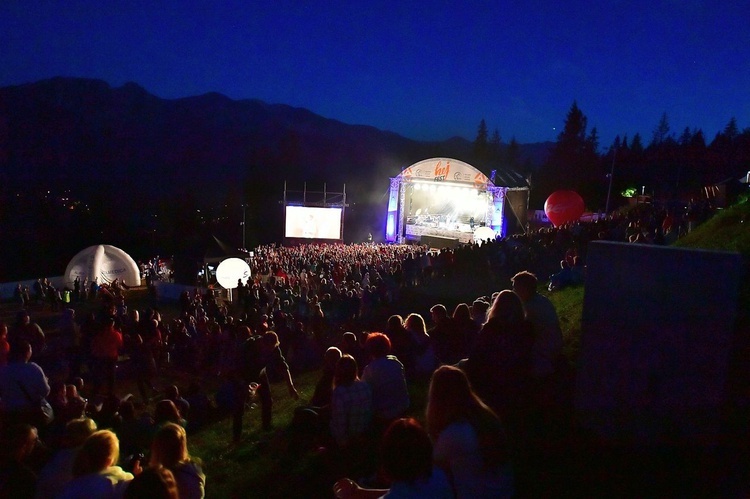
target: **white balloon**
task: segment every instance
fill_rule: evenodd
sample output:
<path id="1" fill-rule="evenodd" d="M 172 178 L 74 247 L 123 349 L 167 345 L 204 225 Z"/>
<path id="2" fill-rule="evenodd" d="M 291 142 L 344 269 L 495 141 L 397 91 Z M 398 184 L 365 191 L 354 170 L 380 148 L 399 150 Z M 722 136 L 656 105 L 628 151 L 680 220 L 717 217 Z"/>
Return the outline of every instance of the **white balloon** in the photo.
<path id="1" fill-rule="evenodd" d="M 497 237 L 495 232 L 492 228 L 484 226 L 486 227 L 480 227 L 475 230 L 474 235 L 474 241 L 480 244 L 487 240 L 493 240 Z"/>
<path id="2" fill-rule="evenodd" d="M 216 277 L 219 284 L 226 289 L 232 289 L 237 288 L 238 280 L 242 280 L 244 284 L 251 274 L 249 265 L 243 260 L 239 258 L 229 258 L 222 261 L 218 266 L 216 272 Z"/>

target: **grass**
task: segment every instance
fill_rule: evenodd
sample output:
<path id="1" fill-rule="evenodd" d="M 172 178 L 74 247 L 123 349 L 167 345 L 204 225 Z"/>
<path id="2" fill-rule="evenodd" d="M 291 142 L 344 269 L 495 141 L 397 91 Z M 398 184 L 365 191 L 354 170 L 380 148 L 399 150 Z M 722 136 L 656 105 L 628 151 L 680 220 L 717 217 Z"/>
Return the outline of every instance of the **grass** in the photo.
<path id="1" fill-rule="evenodd" d="M 676 247 L 696 248 L 739 252 L 746 257 L 750 255 L 750 199 L 745 198 L 736 204 L 719 212 L 715 216 L 675 243 Z"/>

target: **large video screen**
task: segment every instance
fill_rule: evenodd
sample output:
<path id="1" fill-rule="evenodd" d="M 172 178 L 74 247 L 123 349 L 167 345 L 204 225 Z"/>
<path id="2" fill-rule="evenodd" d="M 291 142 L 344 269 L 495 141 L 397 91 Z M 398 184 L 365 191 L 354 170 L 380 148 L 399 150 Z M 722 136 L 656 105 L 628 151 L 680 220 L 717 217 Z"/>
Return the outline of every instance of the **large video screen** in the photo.
<path id="1" fill-rule="evenodd" d="M 285 237 L 290 238 L 325 239 L 341 239 L 342 208 L 326 208 L 294 206 L 286 206 Z"/>

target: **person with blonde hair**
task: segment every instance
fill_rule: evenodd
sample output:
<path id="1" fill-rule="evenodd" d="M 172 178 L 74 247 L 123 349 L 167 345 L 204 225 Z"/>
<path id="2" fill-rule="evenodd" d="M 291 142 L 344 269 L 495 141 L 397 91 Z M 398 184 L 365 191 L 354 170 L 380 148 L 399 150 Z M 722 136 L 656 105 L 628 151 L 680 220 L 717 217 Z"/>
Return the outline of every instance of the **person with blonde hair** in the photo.
<path id="1" fill-rule="evenodd" d="M 430 383 L 426 413 L 427 429 L 434 443 L 433 461 L 453 478 L 454 487 L 458 498 L 511 498 L 514 493 L 513 477 L 509 461 L 509 449 L 504 429 L 498 417 L 474 392 L 464 372 L 454 366 L 441 366 L 434 373 Z"/>
<path id="2" fill-rule="evenodd" d="M 116 435 L 110 430 L 100 430 L 91 434 L 84 442 L 75 459 L 73 466 L 73 473 L 74 479 L 66 485 L 58 499 L 109 499 L 122 497 L 129 481 L 133 480 L 133 474 L 123 471 L 121 467 L 116 465 L 119 457 L 119 441 Z"/>
<path id="3" fill-rule="evenodd" d="M 202 470 L 199 462 L 192 459 L 188 452 L 187 441 L 187 436 L 184 428 L 174 423 L 167 423 L 157 431 L 152 442 L 149 466 L 154 467 L 163 466 L 173 473 L 179 492 L 179 497 L 183 499 L 202 499 L 205 495 L 205 475 Z"/>

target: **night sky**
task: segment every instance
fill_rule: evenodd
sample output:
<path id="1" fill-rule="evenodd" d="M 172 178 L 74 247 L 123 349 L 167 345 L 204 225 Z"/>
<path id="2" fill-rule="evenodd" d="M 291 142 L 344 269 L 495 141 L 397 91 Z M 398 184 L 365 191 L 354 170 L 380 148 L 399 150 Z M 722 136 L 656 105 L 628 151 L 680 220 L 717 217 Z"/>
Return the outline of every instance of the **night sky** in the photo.
<path id="1" fill-rule="evenodd" d="M 686 127 L 702 129 L 709 141 L 735 116 L 740 129 L 750 126 L 750 6 L 746 1 L 712 2 L 693 0 L 526 2 L 358 2 L 349 0 L 303 1 L 198 1 L 6 0 L 0 2 L 0 86 L 20 84 L 56 76 L 100 78 L 117 87 L 131 80 L 163 99 L 218 92 L 234 99 L 253 98 L 307 108 L 316 113 L 348 123 L 370 125 L 421 140 L 441 140 L 457 135 L 473 140 L 480 120 L 484 117 L 491 132 L 497 127 L 505 143 L 513 136 L 521 143 L 555 140 L 574 100 L 598 131 L 602 148 L 609 146 L 616 135 L 641 134 L 646 144 L 664 111 L 676 136 Z"/>

